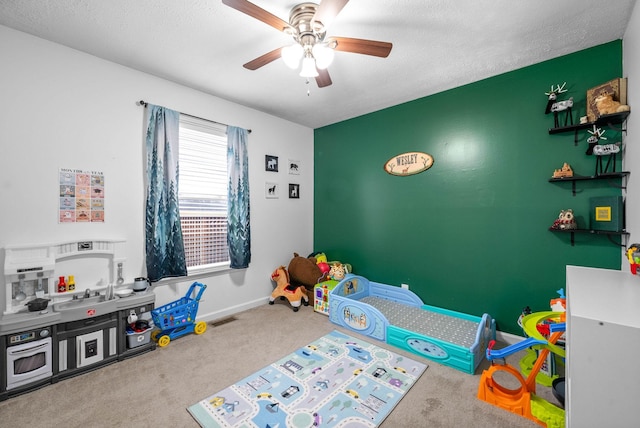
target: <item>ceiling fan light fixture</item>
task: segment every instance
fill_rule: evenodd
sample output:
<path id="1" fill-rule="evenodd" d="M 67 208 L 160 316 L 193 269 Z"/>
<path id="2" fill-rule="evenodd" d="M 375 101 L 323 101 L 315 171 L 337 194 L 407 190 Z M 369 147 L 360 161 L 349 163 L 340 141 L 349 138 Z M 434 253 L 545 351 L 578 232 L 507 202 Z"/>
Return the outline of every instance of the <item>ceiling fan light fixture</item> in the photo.
<path id="1" fill-rule="evenodd" d="M 392 43 L 373 40 L 351 38 L 347 37 L 333 37 L 325 38 L 327 28 L 349 0 L 314 0 L 298 4 L 291 9 L 288 22 L 247 0 L 221 0 L 224 4 L 244 14 L 260 21 L 293 38 L 294 45 L 274 49 L 242 65 L 249 70 L 255 70 L 276 60 L 280 56 L 289 68 L 295 69 L 299 67 L 302 59 L 302 66 L 299 75 L 306 78 L 308 84 L 309 78 L 314 77 L 318 87 L 322 88 L 333 84 L 327 70 L 333 59 L 336 50 L 384 58 L 388 56 L 392 48 Z"/>
<path id="2" fill-rule="evenodd" d="M 283 60 L 288 67 L 292 69 L 297 69 L 299 65 L 304 52 L 302 46 L 296 43 L 289 46 L 283 47 L 281 50 L 281 56 Z"/>
<path id="3" fill-rule="evenodd" d="M 309 78 L 310 77 L 317 77 L 319 74 L 316 68 L 316 64 L 314 59 L 311 55 L 305 57 L 302 61 L 302 67 L 300 72 L 300 76 Z"/>
<path id="4" fill-rule="evenodd" d="M 317 68 L 321 69 L 325 69 L 329 67 L 333 60 L 335 55 L 335 51 L 329 47 L 324 44 L 318 43 L 313 46 L 312 52 L 315 59 Z"/>

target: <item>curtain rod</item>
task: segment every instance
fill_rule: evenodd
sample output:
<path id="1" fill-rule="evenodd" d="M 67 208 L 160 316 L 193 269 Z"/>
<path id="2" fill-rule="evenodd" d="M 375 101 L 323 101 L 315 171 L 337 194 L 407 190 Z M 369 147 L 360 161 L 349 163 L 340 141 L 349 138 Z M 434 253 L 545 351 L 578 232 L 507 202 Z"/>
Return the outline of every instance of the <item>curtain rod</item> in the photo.
<path id="1" fill-rule="evenodd" d="M 192 115 L 185 113 L 180 112 L 180 114 L 181 114 L 194 118 L 211 122 L 225 126 L 229 126 L 229 125 L 211 120 Z M 143 100 L 141 100 L 136 103 L 141 106 L 146 107 L 148 103 Z M 252 131 L 251 129 L 247 129 L 248 133 L 251 133 Z"/>

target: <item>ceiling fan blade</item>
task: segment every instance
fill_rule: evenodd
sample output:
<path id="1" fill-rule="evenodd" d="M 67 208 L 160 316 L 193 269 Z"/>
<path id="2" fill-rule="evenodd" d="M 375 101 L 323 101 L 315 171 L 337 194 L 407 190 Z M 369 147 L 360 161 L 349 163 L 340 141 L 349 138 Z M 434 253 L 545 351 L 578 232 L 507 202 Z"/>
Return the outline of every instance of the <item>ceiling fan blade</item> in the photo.
<path id="1" fill-rule="evenodd" d="M 315 77 L 318 87 L 321 88 L 328 86 L 332 84 L 332 82 L 327 69 L 318 69 L 318 75 L 319 76 Z"/>
<path id="2" fill-rule="evenodd" d="M 350 0 L 323 0 L 319 5 L 313 18 L 313 21 L 318 21 L 322 23 L 325 28 L 329 27 L 334 19 L 344 7 L 348 2 Z"/>
<path id="3" fill-rule="evenodd" d="M 281 57 L 281 48 L 277 48 L 243 65 L 244 68 L 251 70 L 255 70 Z"/>
<path id="4" fill-rule="evenodd" d="M 228 6 L 248 15 L 273 27 L 280 31 L 290 28 L 290 25 L 285 21 L 267 11 L 248 1 L 244 0 L 222 0 L 222 3 Z"/>
<path id="5" fill-rule="evenodd" d="M 338 51 L 356 53 L 381 57 L 387 57 L 392 49 L 392 43 L 371 40 L 342 37 L 331 37 L 327 40 L 330 45 L 333 40 L 337 43 L 335 50 Z"/>

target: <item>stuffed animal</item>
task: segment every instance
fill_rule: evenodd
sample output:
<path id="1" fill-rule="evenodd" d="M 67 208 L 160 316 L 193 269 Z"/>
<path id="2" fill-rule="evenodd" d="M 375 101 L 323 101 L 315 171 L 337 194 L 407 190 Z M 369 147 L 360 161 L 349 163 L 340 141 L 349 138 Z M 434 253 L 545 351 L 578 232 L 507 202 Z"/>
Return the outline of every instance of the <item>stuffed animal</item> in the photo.
<path id="1" fill-rule="evenodd" d="M 316 263 L 318 264 L 323 263 L 328 263 L 328 260 L 326 254 L 321 252 L 313 252 L 315 253 L 311 253 L 308 257 L 313 257 L 316 259 Z"/>
<path id="2" fill-rule="evenodd" d="M 348 270 L 346 266 L 339 262 L 336 262 L 331 265 L 329 273 L 329 277 L 333 280 L 339 281 L 343 279 L 348 272 Z"/>
<path id="3" fill-rule="evenodd" d="M 315 257 L 316 261 L 316 263 L 324 275 L 328 275 L 330 270 L 330 267 L 327 260 L 327 255 L 326 257 L 325 253 L 319 252 L 314 252 L 307 257 Z"/>
<path id="4" fill-rule="evenodd" d="M 595 98 L 596 107 L 600 115 L 612 114 L 631 110 L 628 105 L 624 105 L 619 102 L 614 100 L 612 93 L 604 92 Z"/>
<path id="5" fill-rule="evenodd" d="M 287 269 L 289 273 L 291 284 L 301 285 L 311 292 L 309 293 L 313 300 L 313 289 L 316 284 L 324 280 L 326 275 L 323 273 L 318 265 L 314 256 L 310 256 L 306 258 L 301 256 L 297 253 L 294 253 L 294 257 L 291 260 Z M 313 304 L 312 299 L 309 304 Z"/>

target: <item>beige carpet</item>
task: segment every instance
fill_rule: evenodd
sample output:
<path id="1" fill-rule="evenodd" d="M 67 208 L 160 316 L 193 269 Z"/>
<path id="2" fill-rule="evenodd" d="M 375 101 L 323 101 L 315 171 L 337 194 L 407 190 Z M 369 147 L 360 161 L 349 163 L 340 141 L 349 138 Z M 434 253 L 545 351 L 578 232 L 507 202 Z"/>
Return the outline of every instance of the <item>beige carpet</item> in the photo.
<path id="1" fill-rule="evenodd" d="M 199 427 L 186 408 L 214 391 L 222 389 L 317 338 L 335 329 L 352 335 L 356 334 L 332 324 L 326 316 L 313 312 L 311 305 L 294 314 L 287 302 L 276 301 L 273 307 L 267 304 L 238 314 L 231 319 L 211 322 L 203 335 L 188 335 L 171 342 L 168 346 L 127 360 L 115 363 L 83 375 L 62 381 L 0 403 L 0 426 L 8 427 Z M 483 427 L 500 428 L 537 427 L 533 422 L 490 405 L 475 398 L 481 371 L 488 363 L 484 361 L 475 376 L 427 360 L 429 367 L 380 427 L 386 428 L 409 427 Z M 413 358 L 421 358 L 370 338 L 370 342 Z M 548 388 L 538 387 L 538 395 L 555 403 Z M 516 354 L 508 361 L 516 367 L 521 354 Z"/>

